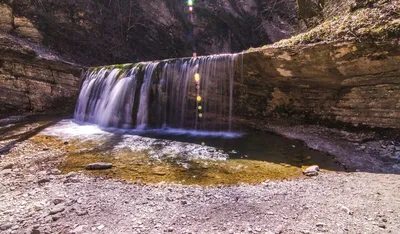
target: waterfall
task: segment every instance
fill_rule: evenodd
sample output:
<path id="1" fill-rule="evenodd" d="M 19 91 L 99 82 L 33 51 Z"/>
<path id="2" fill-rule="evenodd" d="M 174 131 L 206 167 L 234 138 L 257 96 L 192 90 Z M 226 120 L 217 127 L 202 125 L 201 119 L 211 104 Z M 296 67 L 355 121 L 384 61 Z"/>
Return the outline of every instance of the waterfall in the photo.
<path id="1" fill-rule="evenodd" d="M 234 79 L 235 53 L 209 56 L 178 59 L 118 66 L 109 66 L 90 70 L 86 73 L 76 107 L 74 117 L 77 121 L 94 123 L 106 127 L 131 128 L 143 129 L 150 128 L 173 128 L 222 131 L 231 131 L 232 127 Z M 196 83 L 194 78 L 197 73 L 201 79 Z M 201 100 L 197 100 L 199 96 Z"/>

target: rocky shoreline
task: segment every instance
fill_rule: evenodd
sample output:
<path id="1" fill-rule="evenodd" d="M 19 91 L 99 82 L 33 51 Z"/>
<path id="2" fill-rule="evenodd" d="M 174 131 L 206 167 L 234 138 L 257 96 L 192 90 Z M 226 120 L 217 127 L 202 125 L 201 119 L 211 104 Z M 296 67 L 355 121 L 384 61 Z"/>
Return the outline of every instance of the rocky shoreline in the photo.
<path id="1" fill-rule="evenodd" d="M 90 176 L 81 172 L 71 172 L 67 174 L 61 174 L 58 168 L 65 155 L 63 150 L 45 147 L 28 139 L 18 143 L 6 154 L 0 158 L 0 227 L 3 233 L 189 233 L 398 233 L 400 229 L 400 201 L 396 194 L 400 188 L 400 175 L 393 172 L 320 172 L 317 177 L 293 179 L 278 181 L 265 181 L 259 184 L 240 184 L 229 186 L 213 186 L 183 185 L 166 183 L 150 184 L 132 183 L 96 176 Z M 305 127 L 285 129 L 281 126 L 280 132 L 288 136 L 290 131 L 293 137 L 299 137 L 299 129 L 303 129 L 303 136 L 308 130 L 308 145 L 312 144 L 311 137 L 318 138 L 321 146 L 328 145 L 329 141 L 321 136 L 322 129 L 317 135 Z M 358 170 L 367 171 L 367 164 Z M 366 150 L 373 143 L 367 143 Z"/>

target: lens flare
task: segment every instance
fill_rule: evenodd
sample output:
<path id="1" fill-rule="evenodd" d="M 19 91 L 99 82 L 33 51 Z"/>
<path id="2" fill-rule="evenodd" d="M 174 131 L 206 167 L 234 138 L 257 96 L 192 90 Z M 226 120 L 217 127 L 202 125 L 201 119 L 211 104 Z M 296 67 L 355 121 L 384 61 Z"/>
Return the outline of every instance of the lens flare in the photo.
<path id="1" fill-rule="evenodd" d="M 195 81 L 198 82 L 200 81 L 200 74 L 198 73 L 196 73 L 194 77 L 195 77 Z"/>
<path id="2" fill-rule="evenodd" d="M 191 5 L 189 8 L 190 13 L 191 12 L 193 11 L 193 7 Z"/>
<path id="3" fill-rule="evenodd" d="M 198 110 L 202 110 L 202 106 L 198 106 Z"/>
<path id="4" fill-rule="evenodd" d="M 202 99 L 202 97 L 201 96 L 197 96 L 197 100 L 199 103 Z"/>
<path id="5" fill-rule="evenodd" d="M 199 118 L 202 118 L 203 116 L 203 114 L 201 112 L 199 115 Z"/>
<path id="6" fill-rule="evenodd" d="M 188 4 L 189 6 L 193 6 L 193 0 L 188 0 Z"/>

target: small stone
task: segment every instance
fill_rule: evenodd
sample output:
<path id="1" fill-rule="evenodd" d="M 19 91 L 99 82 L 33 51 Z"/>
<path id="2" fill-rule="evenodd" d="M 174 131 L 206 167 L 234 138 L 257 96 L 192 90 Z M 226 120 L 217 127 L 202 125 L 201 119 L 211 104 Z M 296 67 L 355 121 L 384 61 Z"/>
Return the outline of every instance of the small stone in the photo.
<path id="1" fill-rule="evenodd" d="M 8 175 L 12 173 L 12 169 L 5 169 L 1 171 L 0 170 L 0 175 Z"/>
<path id="2" fill-rule="evenodd" d="M 11 164 L 7 164 L 1 169 L 3 170 L 8 169 L 12 169 L 14 165 L 15 164 L 9 163 Z"/>
<path id="3" fill-rule="evenodd" d="M 53 169 L 49 172 L 53 175 L 57 175 L 61 174 L 61 171 L 59 169 L 55 168 Z"/>
<path id="4" fill-rule="evenodd" d="M 88 212 L 87 210 L 79 210 L 75 212 L 77 213 L 76 214 L 79 216 L 83 216 L 89 213 Z"/>
<path id="5" fill-rule="evenodd" d="M 377 226 L 383 229 L 386 229 L 386 225 L 384 224 L 380 224 Z"/>
<path id="6" fill-rule="evenodd" d="M 38 184 L 42 184 L 50 182 L 50 179 L 48 178 L 41 178 L 43 179 L 39 179 L 37 182 Z"/>
<path id="7" fill-rule="evenodd" d="M 318 227 L 322 227 L 326 224 L 322 223 L 317 223 L 316 226 Z"/>
<path id="8" fill-rule="evenodd" d="M 314 165 L 309 167 L 303 171 L 303 174 L 307 176 L 314 176 L 318 175 L 318 171 L 320 170 L 318 165 Z"/>
<path id="9" fill-rule="evenodd" d="M 353 215 L 353 212 L 349 210 L 351 209 L 347 208 L 349 207 L 343 206 L 340 208 L 345 212 L 350 215 Z"/>
<path id="10" fill-rule="evenodd" d="M 40 234 L 40 231 L 38 229 L 34 228 L 33 230 L 32 228 L 31 234 Z"/>
<path id="11" fill-rule="evenodd" d="M 0 228 L 2 230 L 6 230 L 11 228 L 13 226 L 10 224 L 3 224 L 5 225 L 1 225 Z"/>
<path id="12" fill-rule="evenodd" d="M 81 226 L 78 226 L 74 229 L 73 229 L 72 233 L 80 233 L 84 231 L 84 229 L 88 226 L 84 225 L 79 225 Z"/>
<path id="13" fill-rule="evenodd" d="M 59 204 L 55 206 L 50 210 L 50 215 L 53 215 L 64 211 L 65 209 L 65 208 L 64 204 Z"/>
<path id="14" fill-rule="evenodd" d="M 76 172 L 70 172 L 66 174 L 66 178 L 69 178 L 77 176 L 79 174 Z"/>
<path id="15" fill-rule="evenodd" d="M 98 163 L 93 163 L 86 166 L 85 169 L 88 170 L 103 170 L 112 168 L 112 164 L 110 163 L 100 162 L 96 162 Z"/>
<path id="16" fill-rule="evenodd" d="M 52 203 L 56 205 L 60 204 L 61 203 L 65 202 L 65 200 L 61 198 L 56 198 L 52 200 Z"/>
<path id="17" fill-rule="evenodd" d="M 52 220 L 55 221 L 59 220 L 61 217 L 60 215 L 54 215 L 53 217 L 52 215 Z"/>

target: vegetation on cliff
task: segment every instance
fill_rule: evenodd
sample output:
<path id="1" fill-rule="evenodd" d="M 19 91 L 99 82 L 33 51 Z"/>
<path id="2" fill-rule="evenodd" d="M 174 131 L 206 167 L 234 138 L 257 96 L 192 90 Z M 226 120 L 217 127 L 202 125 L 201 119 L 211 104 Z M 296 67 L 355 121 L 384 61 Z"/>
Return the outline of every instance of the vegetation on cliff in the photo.
<path id="1" fill-rule="evenodd" d="M 343 0 L 339 1 L 321 0 L 317 2 L 313 0 L 297 1 L 303 5 L 299 5 L 300 16 L 304 22 L 313 28 L 308 31 L 288 39 L 277 42 L 276 45 L 286 45 L 303 44 L 332 41 L 375 41 L 398 38 L 400 37 L 400 2 L 396 0 Z M 304 4 L 310 8 L 305 9 Z"/>

